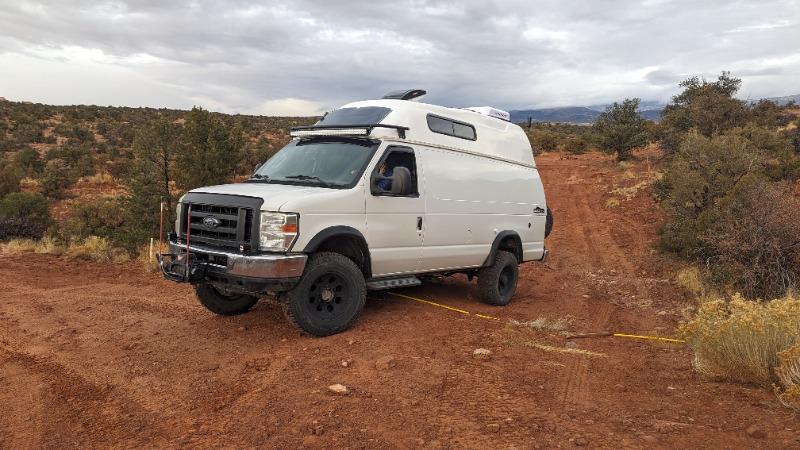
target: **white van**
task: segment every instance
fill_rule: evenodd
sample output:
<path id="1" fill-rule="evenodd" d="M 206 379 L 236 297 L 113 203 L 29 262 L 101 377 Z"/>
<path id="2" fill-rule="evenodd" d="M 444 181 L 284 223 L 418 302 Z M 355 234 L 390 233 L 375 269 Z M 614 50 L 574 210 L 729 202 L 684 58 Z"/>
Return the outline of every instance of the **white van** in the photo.
<path id="1" fill-rule="evenodd" d="M 362 310 L 368 289 L 387 289 L 418 285 L 425 276 L 461 274 L 478 277 L 479 298 L 491 305 L 507 305 L 515 293 L 519 263 L 544 260 L 547 256 L 544 241 L 552 222 L 530 144 L 521 128 L 507 121 L 507 113 L 493 108 L 456 109 L 409 101 L 425 91 L 416 90 L 392 94 L 380 100 L 353 102 L 327 114 L 314 126 L 291 129 L 293 140 L 260 167 L 247 182 L 199 188 L 186 193 L 179 201 L 175 233 L 170 234 L 170 253 L 159 258 L 164 275 L 171 280 L 194 283 L 199 302 L 216 314 L 231 315 L 247 312 L 262 296 L 273 292 L 284 301 L 288 317 L 303 330 L 317 336 L 331 335 L 353 326 Z"/>

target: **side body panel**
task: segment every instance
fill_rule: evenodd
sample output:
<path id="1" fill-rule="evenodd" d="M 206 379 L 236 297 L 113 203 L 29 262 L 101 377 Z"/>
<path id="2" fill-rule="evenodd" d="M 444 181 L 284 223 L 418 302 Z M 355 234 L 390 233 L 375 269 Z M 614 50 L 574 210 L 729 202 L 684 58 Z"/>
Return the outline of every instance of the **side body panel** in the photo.
<path id="1" fill-rule="evenodd" d="M 439 148 L 416 146 L 419 164 L 423 167 L 425 192 L 425 213 L 424 240 L 420 271 L 433 271 L 481 266 L 489 253 L 495 237 L 502 231 L 511 230 L 518 233 L 522 241 L 524 260 L 541 259 L 543 252 L 544 230 L 546 205 L 542 184 L 536 169 L 493 159 Z"/>

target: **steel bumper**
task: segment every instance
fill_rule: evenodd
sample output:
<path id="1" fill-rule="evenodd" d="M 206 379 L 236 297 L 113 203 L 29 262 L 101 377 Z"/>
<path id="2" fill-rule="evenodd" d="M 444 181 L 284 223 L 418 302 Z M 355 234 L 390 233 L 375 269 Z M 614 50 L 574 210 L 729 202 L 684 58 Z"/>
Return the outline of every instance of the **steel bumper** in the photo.
<path id="1" fill-rule="evenodd" d="M 308 256 L 304 254 L 274 254 L 246 255 L 224 251 L 192 243 L 189 247 L 190 259 L 190 265 L 204 264 L 204 271 L 232 277 L 254 279 L 268 280 L 298 278 L 302 275 Z M 170 254 L 174 255 L 173 260 L 167 263 L 162 261 L 161 266 L 166 275 L 165 264 L 178 265 L 185 262 L 186 252 L 186 245 L 170 241 L 169 246 Z"/>

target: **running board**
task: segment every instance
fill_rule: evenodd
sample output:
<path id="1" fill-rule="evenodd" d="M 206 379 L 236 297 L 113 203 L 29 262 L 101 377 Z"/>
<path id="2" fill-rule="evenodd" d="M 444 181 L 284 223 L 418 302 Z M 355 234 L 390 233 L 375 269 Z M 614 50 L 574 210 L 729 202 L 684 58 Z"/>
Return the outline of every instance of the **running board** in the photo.
<path id="1" fill-rule="evenodd" d="M 395 288 L 417 286 L 422 284 L 421 280 L 415 276 L 410 276 L 408 277 L 380 279 L 373 279 L 367 282 L 366 285 L 367 289 L 372 290 L 382 290 Z"/>

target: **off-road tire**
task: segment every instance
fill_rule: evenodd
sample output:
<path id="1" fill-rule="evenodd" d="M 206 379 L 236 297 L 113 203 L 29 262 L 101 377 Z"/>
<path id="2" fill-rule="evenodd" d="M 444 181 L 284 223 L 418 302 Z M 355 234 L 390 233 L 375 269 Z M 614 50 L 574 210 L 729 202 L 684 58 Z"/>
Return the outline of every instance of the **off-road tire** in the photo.
<path id="1" fill-rule="evenodd" d="M 553 226 L 553 216 L 552 211 L 548 206 L 547 209 L 546 213 L 545 230 L 545 238 L 547 238 L 550 234 L 552 230 Z"/>
<path id="2" fill-rule="evenodd" d="M 213 286 L 207 283 L 195 284 L 195 294 L 201 304 L 207 309 L 216 314 L 228 316 L 238 315 L 247 312 L 258 302 L 259 298 L 245 294 L 225 295 L 221 293 Z"/>
<path id="3" fill-rule="evenodd" d="M 312 335 L 321 337 L 338 333 L 348 329 L 356 323 L 363 309 L 366 299 L 366 283 L 362 273 L 353 261 L 342 255 L 330 252 L 321 252 L 310 256 L 303 275 L 298 284 L 284 295 L 284 310 L 289 321 L 302 330 Z"/>
<path id="4" fill-rule="evenodd" d="M 479 297 L 481 301 L 487 304 L 497 306 L 504 306 L 509 304 L 515 292 L 518 278 L 518 262 L 516 258 L 512 253 L 502 250 L 498 252 L 492 265 L 481 269 L 478 273 L 478 285 Z"/>

